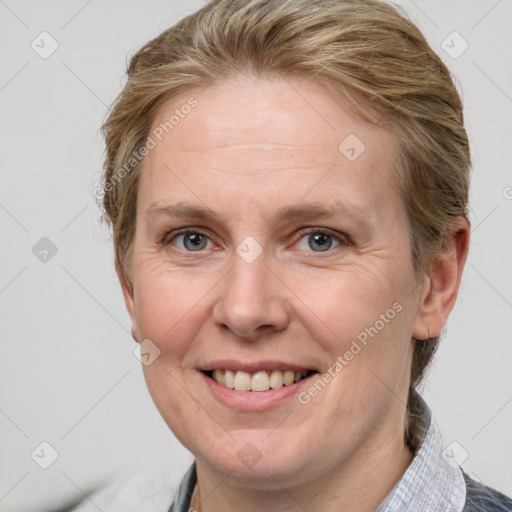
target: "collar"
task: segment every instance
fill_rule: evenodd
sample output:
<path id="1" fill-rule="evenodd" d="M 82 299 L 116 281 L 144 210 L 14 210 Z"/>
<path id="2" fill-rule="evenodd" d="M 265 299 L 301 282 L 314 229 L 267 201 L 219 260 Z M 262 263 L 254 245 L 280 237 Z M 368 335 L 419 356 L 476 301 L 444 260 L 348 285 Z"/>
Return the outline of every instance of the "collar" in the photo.
<path id="1" fill-rule="evenodd" d="M 423 432 L 423 437 L 419 449 L 405 472 L 399 481 L 377 508 L 374 512 L 399 512 L 413 510 L 423 511 L 440 510 L 454 512 L 459 512 L 463 510 L 466 499 L 466 486 L 461 469 L 454 461 L 445 456 L 443 441 L 439 427 L 429 408 L 421 396 L 417 394 L 420 410 L 420 422 Z"/>

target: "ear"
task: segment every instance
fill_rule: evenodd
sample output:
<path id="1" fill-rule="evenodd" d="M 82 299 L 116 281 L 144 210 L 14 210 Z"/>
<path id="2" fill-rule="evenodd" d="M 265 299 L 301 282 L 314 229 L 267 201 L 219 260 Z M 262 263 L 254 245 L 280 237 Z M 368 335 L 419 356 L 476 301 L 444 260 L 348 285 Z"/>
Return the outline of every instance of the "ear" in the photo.
<path id="1" fill-rule="evenodd" d="M 413 326 L 412 336 L 420 341 L 431 337 L 437 336 L 445 325 L 448 317 L 454 306 L 457 297 L 463 270 L 468 255 L 470 232 L 469 222 L 463 217 L 457 217 L 443 243 L 442 253 L 434 259 L 432 270 L 425 283 L 419 311 Z"/>
<path id="2" fill-rule="evenodd" d="M 137 343 L 139 343 L 139 338 L 136 319 L 134 301 L 134 294 L 133 285 L 127 281 L 126 277 L 122 271 L 120 267 L 119 263 L 116 259 L 115 267 L 118 278 L 121 286 L 125 304 L 128 313 L 131 319 L 132 326 L 131 327 L 131 332 L 132 336 Z"/>

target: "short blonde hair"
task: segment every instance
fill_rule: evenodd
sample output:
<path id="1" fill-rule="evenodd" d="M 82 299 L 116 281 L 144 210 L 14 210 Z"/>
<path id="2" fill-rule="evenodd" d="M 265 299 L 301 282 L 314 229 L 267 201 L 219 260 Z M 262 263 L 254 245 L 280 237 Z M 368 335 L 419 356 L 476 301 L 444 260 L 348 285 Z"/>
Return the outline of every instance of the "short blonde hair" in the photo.
<path id="1" fill-rule="evenodd" d="M 410 225 L 411 256 L 418 279 L 429 273 L 456 216 L 468 217 L 467 206 L 471 160 L 467 135 L 464 128 L 462 103 L 449 71 L 414 24 L 394 6 L 379 0 L 215 0 L 150 41 L 133 56 L 128 67 L 128 81 L 114 103 L 103 128 L 106 145 L 106 155 L 100 191 L 105 220 L 112 227 L 116 266 L 124 283 L 131 287 L 130 268 L 135 226 L 138 181 L 141 149 L 146 145 L 153 121 L 164 103 L 228 74 L 249 73 L 259 76 L 297 75 L 309 77 L 349 101 L 355 112 L 368 121 L 388 127 L 396 137 L 398 144 L 396 159 L 396 185 L 406 208 Z M 406 441 L 413 452 L 417 448 L 421 434 L 416 420 L 418 403 L 413 390 L 421 381 L 439 342 L 437 336 L 415 343 L 411 374 Z"/>

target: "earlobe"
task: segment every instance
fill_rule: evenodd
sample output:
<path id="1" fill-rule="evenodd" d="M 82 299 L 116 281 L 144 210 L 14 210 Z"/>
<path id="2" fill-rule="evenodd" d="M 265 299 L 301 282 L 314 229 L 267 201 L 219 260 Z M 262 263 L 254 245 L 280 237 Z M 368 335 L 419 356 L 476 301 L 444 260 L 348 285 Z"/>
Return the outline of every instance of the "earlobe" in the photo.
<path id="1" fill-rule="evenodd" d="M 136 333 L 136 331 L 132 324 L 131 333 L 132 337 L 136 343 L 140 343 L 140 342 Z"/>
<path id="2" fill-rule="evenodd" d="M 461 280 L 463 270 L 467 257 L 469 246 L 469 222 L 464 217 L 457 217 L 443 243 L 443 250 L 435 259 L 430 276 L 426 280 L 419 311 L 413 327 L 412 337 L 422 340 L 439 335 L 446 323 L 447 319 L 455 304 Z"/>
<path id="3" fill-rule="evenodd" d="M 137 325 L 135 312 L 134 297 L 134 292 L 133 285 L 129 282 L 124 274 L 121 270 L 117 262 L 116 263 L 116 271 L 121 287 L 125 304 L 126 309 L 130 317 L 132 325 L 131 328 L 131 333 L 134 340 L 138 343 L 138 338 L 139 340 Z"/>

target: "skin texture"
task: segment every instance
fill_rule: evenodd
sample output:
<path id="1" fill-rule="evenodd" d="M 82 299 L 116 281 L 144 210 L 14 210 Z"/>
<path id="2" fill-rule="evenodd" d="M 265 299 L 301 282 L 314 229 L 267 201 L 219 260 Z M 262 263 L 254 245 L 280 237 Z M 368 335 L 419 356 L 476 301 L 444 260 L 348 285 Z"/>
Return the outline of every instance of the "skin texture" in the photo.
<path id="1" fill-rule="evenodd" d="M 144 158 L 139 185 L 131 286 L 122 283 L 125 302 L 132 321 L 132 334 L 139 342 L 148 339 L 160 349 L 160 356 L 143 370 L 149 391 L 164 420 L 180 441 L 196 456 L 202 512 L 239 510 L 242 502 L 246 511 L 277 510 L 372 511 L 402 476 L 412 456 L 404 442 L 404 421 L 414 336 L 419 340 L 440 333 L 457 295 L 469 239 L 467 222 L 461 218 L 454 223 L 455 236 L 447 241 L 445 257 L 428 277 L 417 279 L 412 267 L 407 214 L 394 184 L 393 163 L 395 143 L 392 133 L 357 119 L 320 85 L 307 79 L 290 78 L 262 79 L 247 76 L 221 80 L 176 99 L 163 108 L 153 123 L 153 130 L 193 95 L 198 105 Z M 221 403 L 211 392 L 200 369 L 212 361 L 227 358 L 242 361 L 277 360 L 325 372 L 347 351 L 359 334 L 378 320 L 397 302 L 402 308 L 307 405 L 300 403 L 295 395 L 278 406 L 264 411 L 237 410 Z M 280 208 L 316 203 L 328 207 L 338 201 L 347 207 L 331 218 L 277 220 Z M 219 219 L 173 218 L 155 211 L 155 207 L 184 202 L 212 209 Z M 333 231 L 332 246 L 323 252 L 301 228 L 328 228 Z M 352 162 L 337 147 L 351 133 L 365 143 L 365 150 Z M 263 252 L 250 264 L 235 251 L 248 236 L 256 240 Z M 202 249 L 194 252 L 179 227 L 204 235 Z M 237 452 L 252 444 L 260 459 L 248 468 Z M 366 213 L 354 219 L 350 213 L 359 208 Z"/>

